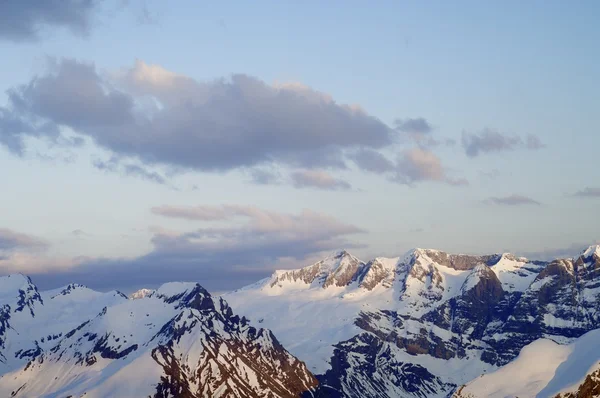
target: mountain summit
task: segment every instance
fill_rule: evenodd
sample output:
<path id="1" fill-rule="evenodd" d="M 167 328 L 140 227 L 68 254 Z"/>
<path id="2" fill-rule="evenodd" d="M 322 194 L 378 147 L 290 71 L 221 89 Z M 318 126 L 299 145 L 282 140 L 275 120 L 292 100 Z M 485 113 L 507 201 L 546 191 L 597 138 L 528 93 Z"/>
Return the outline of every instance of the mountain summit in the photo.
<path id="1" fill-rule="evenodd" d="M 290 352 L 305 361 L 327 391 L 316 392 L 328 397 L 332 388 L 344 397 L 445 397 L 462 384 L 501 367 L 515 358 L 523 347 L 541 338 L 549 338 L 561 344 L 571 342 L 588 331 L 600 327 L 600 297 L 596 290 L 600 279 L 593 271 L 598 264 L 597 247 L 592 246 L 575 259 L 559 259 L 549 262 L 533 261 L 507 253 L 478 256 L 448 253 L 431 249 L 413 249 L 403 256 L 392 258 L 378 258 L 364 262 L 344 251 L 309 266 L 296 270 L 275 272 L 271 277 L 249 287 L 224 295 L 233 308 L 271 329 Z"/>

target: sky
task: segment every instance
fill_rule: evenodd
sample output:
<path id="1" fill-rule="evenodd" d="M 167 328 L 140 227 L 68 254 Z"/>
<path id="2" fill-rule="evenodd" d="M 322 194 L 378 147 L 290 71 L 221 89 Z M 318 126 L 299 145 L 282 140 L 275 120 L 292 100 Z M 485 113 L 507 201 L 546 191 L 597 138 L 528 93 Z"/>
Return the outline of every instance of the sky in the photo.
<path id="1" fill-rule="evenodd" d="M 211 291 L 235 289 L 267 276 L 275 270 L 305 266 L 339 249 L 346 249 L 365 261 L 378 256 L 398 256 L 414 247 L 434 248 L 454 253 L 514 253 L 536 259 L 570 256 L 600 240 L 600 169 L 597 155 L 600 144 L 600 80 L 599 25 L 600 5 L 596 1 L 414 2 L 382 1 L 368 8 L 363 2 L 263 1 L 222 4 L 187 1 L 100 0 L 36 1 L 7 0 L 0 3 L 0 178 L 0 274 L 26 273 L 43 289 L 76 282 L 101 290 L 132 290 L 174 280 L 198 281 Z"/>

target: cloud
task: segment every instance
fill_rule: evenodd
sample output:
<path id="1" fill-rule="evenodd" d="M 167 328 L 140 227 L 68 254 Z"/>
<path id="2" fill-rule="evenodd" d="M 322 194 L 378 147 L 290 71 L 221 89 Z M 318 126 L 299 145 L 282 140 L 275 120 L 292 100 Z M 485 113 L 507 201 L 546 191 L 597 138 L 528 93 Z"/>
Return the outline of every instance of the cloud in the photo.
<path id="1" fill-rule="evenodd" d="M 8 90 L 8 105 L 0 110 L 0 143 L 16 155 L 23 154 L 26 137 L 33 136 L 56 142 L 64 141 L 63 129 L 72 131 L 111 153 L 110 161 L 96 160 L 93 165 L 99 169 L 135 176 L 162 184 L 168 183 L 163 175 L 151 168 L 167 168 L 176 172 L 195 171 L 222 172 L 236 169 L 250 170 L 251 181 L 260 184 L 278 184 L 280 177 L 270 170 L 283 168 L 304 170 L 291 173 L 291 183 L 297 187 L 313 187 L 329 189 L 349 189 L 350 185 L 345 181 L 330 175 L 328 169 L 345 169 L 349 160 L 366 172 L 396 174 L 396 182 L 411 183 L 427 180 L 459 185 L 467 184 L 465 179 L 453 179 L 447 176 L 438 159 L 428 148 L 443 143 L 429 138 L 415 141 L 420 149 L 405 151 L 399 162 L 393 163 L 379 151 L 397 145 L 401 133 L 366 113 L 360 106 L 339 104 L 330 96 L 299 83 L 277 84 L 270 85 L 254 77 L 238 74 L 226 78 L 202 82 L 138 60 L 133 67 L 106 74 L 99 73 L 94 65 L 70 59 L 49 60 L 47 71 L 29 82 Z M 398 120 L 398 129 L 406 134 L 419 135 L 428 134 L 433 128 L 424 118 Z"/>
<path id="2" fill-rule="evenodd" d="M 405 133 L 416 134 L 426 134 L 430 133 L 433 129 L 431 125 L 425 118 L 419 117 L 420 118 L 397 119 L 395 121 L 395 126 L 397 130 Z"/>
<path id="3" fill-rule="evenodd" d="M 332 175 L 324 171 L 314 170 L 304 170 L 293 172 L 291 175 L 293 186 L 297 188 L 315 188 L 327 190 L 347 190 L 351 189 L 351 185 L 347 181 L 333 177 Z"/>
<path id="4" fill-rule="evenodd" d="M 14 113 L 6 109 L 0 107 L 0 145 L 6 147 L 9 151 L 18 156 L 23 156 L 25 153 L 24 137 L 46 138 L 51 142 L 57 143 L 62 142 L 58 126 L 51 123 L 40 123 L 36 125 Z"/>
<path id="5" fill-rule="evenodd" d="M 520 136 L 512 136 L 490 129 L 485 129 L 477 134 L 470 134 L 463 131 L 461 141 L 466 154 L 470 157 L 475 157 L 484 153 L 489 153 L 515 150 L 521 148 L 525 148 L 531 150 L 535 150 L 545 147 L 538 136 L 532 135 L 528 135 L 525 143 Z"/>
<path id="6" fill-rule="evenodd" d="M 586 198 L 600 198 L 600 188 L 598 187 L 585 187 L 585 188 L 575 193 L 574 196 Z"/>
<path id="7" fill-rule="evenodd" d="M 527 149 L 531 150 L 535 150 L 544 148 L 546 144 L 543 144 L 541 140 L 538 136 L 531 134 L 527 135 L 526 144 Z"/>
<path id="8" fill-rule="evenodd" d="M 67 59 L 50 62 L 47 73 L 9 91 L 9 104 L 3 113 L 26 124 L 17 135 L 13 131 L 9 138 L 17 144 L 6 145 L 8 133 L 3 132 L 2 142 L 13 152 L 22 136 L 33 133 L 27 126 L 38 127 L 44 123 L 55 128 L 67 127 L 82 135 L 90 137 L 98 145 L 111 151 L 115 156 L 135 159 L 146 165 L 164 165 L 199 171 L 221 171 L 276 163 L 305 168 L 320 167 L 345 167 L 342 150 L 358 147 L 381 148 L 392 144 L 396 136 L 395 131 L 359 108 L 336 103 L 330 96 L 303 85 L 270 85 L 254 77 L 238 74 L 226 79 L 203 82 L 139 61 L 131 68 L 109 76 L 100 75 L 93 65 Z"/>
<path id="9" fill-rule="evenodd" d="M 71 232 L 71 233 L 74 237 L 81 238 L 87 237 L 91 235 L 81 229 L 76 229 Z"/>
<path id="10" fill-rule="evenodd" d="M 46 0 L 42 1 L 30 0 L 1 0 L 0 5 L 0 15 L 2 15 L 2 23 L 0 23 L 0 39 L 20 42 L 36 40 L 40 38 L 45 28 L 54 27 L 65 28 L 79 35 L 84 35 L 88 33 L 90 27 L 93 11 L 102 0 Z"/>
<path id="11" fill-rule="evenodd" d="M 152 209 L 152 213 L 168 217 L 183 218 L 195 222 L 211 221 L 210 225 L 184 232 L 173 231 L 161 228 L 153 228 L 152 249 L 150 253 L 138 257 L 118 259 L 89 259 L 51 273 L 35 270 L 34 281 L 44 288 L 56 287 L 71 282 L 83 283 L 95 289 L 130 289 L 136 286 L 154 286 L 168 281 L 181 280 L 198 281 L 209 289 L 220 291 L 238 288 L 267 276 L 277 267 L 291 264 L 295 266 L 340 248 L 363 247 L 347 239 L 354 235 L 364 233 L 362 229 L 329 216 L 308 210 L 295 214 L 280 213 L 247 206 L 205 206 L 187 207 L 164 205 Z M 235 218 L 246 222 L 240 223 L 230 223 Z M 215 227 L 214 222 L 222 223 Z"/>
<path id="12" fill-rule="evenodd" d="M 417 182 L 424 181 L 437 181 L 446 183 L 457 186 L 468 185 L 468 180 L 461 178 L 453 178 L 448 175 L 439 158 L 432 152 L 426 149 L 420 148 L 405 150 L 399 157 L 392 180 L 398 183 L 412 185 Z"/>
<path id="13" fill-rule="evenodd" d="M 541 205 L 541 203 L 531 198 L 522 195 L 514 194 L 509 196 L 503 197 L 491 197 L 483 202 L 490 204 L 501 205 L 513 206 L 528 205 Z"/>
<path id="14" fill-rule="evenodd" d="M 269 170 L 257 168 L 254 168 L 249 171 L 252 183 L 260 185 L 277 185 L 281 183 L 281 175 L 277 172 Z"/>
<path id="15" fill-rule="evenodd" d="M 349 156 L 355 163 L 360 169 L 370 172 L 377 173 L 383 173 L 393 171 L 395 167 L 393 162 L 388 159 L 383 155 L 379 152 L 369 149 L 360 149 Z"/>
<path id="16" fill-rule="evenodd" d="M 50 246 L 48 242 L 40 238 L 8 229 L 4 228 L 0 228 L 0 274 L 8 274 L 18 272 L 26 273 L 49 272 L 59 269 L 63 269 L 76 263 L 77 259 L 65 259 L 50 257 L 44 254 Z"/>
<path id="17" fill-rule="evenodd" d="M 19 252 L 15 252 L 7 255 L 0 255 L 0 275 L 16 273 L 22 273 L 32 275 L 50 275 L 68 271 L 81 264 L 86 262 L 88 259 L 82 257 L 74 258 L 55 257 L 43 255 L 38 253 Z M 57 287 L 70 283 L 67 282 L 53 287 Z"/>
<path id="18" fill-rule="evenodd" d="M 0 253 L 16 250 L 34 250 L 45 249 L 48 247 L 48 243 L 41 239 L 33 236 L 17 232 L 4 228 L 0 228 Z"/>
<path id="19" fill-rule="evenodd" d="M 149 181 L 164 185 L 168 184 L 167 179 L 157 172 L 151 171 L 139 165 L 133 164 L 122 164 L 118 158 L 113 156 L 109 160 L 105 161 L 96 158 L 92 163 L 94 167 L 102 171 L 117 172 L 123 175 L 137 177 Z"/>

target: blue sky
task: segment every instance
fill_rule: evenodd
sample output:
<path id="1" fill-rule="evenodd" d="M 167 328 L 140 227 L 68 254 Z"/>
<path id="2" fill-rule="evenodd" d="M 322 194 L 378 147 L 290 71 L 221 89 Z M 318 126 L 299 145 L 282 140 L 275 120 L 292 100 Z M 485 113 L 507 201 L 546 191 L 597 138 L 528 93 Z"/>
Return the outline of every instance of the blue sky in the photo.
<path id="1" fill-rule="evenodd" d="M 150 285 L 175 278 L 197 280 L 216 291 L 237 287 L 269 274 L 275 268 L 300 266 L 343 246 L 363 258 L 399 255 L 412 247 L 432 247 L 454 252 L 483 253 L 507 251 L 543 258 L 572 253 L 600 239 L 596 216 L 600 207 L 600 173 L 596 155 L 600 142 L 600 94 L 598 2 L 381 2 L 374 8 L 358 2 L 258 2 L 221 5 L 179 1 L 176 6 L 159 1 L 100 1 L 90 8 L 74 1 L 26 8 L 19 1 L 7 1 L 1 13 L 14 22 L 0 29 L 2 68 L 0 80 L 0 154 L 3 188 L 0 198 L 0 273 L 28 272 L 49 286 L 74 278 L 101 288 Z"/>

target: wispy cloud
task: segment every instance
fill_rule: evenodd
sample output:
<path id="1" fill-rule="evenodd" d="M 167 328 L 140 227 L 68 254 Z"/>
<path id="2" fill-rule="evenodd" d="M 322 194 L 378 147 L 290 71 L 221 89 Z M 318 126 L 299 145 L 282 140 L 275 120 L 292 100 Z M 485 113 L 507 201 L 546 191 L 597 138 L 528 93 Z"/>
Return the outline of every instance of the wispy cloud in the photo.
<path id="1" fill-rule="evenodd" d="M 277 185 L 281 184 L 282 180 L 280 173 L 276 171 L 272 170 L 257 168 L 252 168 L 249 172 L 251 178 L 251 182 L 255 184 L 262 185 Z"/>
<path id="2" fill-rule="evenodd" d="M 123 163 L 116 157 L 114 156 L 107 160 L 94 159 L 92 163 L 95 168 L 99 170 L 119 173 L 128 176 L 137 177 L 149 181 L 164 185 L 169 184 L 166 178 L 157 172 L 149 170 L 141 165 Z"/>
<path id="3" fill-rule="evenodd" d="M 406 133 L 415 134 L 427 134 L 431 132 L 433 128 L 429 122 L 424 118 L 420 117 L 418 118 L 396 119 L 395 122 L 395 128 L 399 131 Z"/>
<path id="4" fill-rule="evenodd" d="M 585 188 L 575 193 L 574 196 L 586 198 L 600 198 L 600 187 L 585 187 Z"/>
<path id="5" fill-rule="evenodd" d="M 525 140 L 520 136 L 504 134 L 492 129 L 485 129 L 479 133 L 472 134 L 463 131 L 461 142 L 467 156 L 471 157 L 475 157 L 481 154 L 506 151 L 510 151 L 521 148 L 532 150 L 536 150 L 545 147 L 540 138 L 534 135 L 528 135 Z"/>
<path id="6" fill-rule="evenodd" d="M 0 251 L 24 250 L 39 249 L 45 249 L 48 247 L 48 243 L 44 240 L 33 236 L 21 233 L 5 228 L 0 228 Z"/>
<path id="7" fill-rule="evenodd" d="M 503 197 L 491 197 L 485 200 L 484 199 L 484 203 L 498 205 L 514 206 L 529 205 L 534 205 L 538 206 L 542 204 L 538 201 L 526 196 L 515 194 Z"/>
<path id="8" fill-rule="evenodd" d="M 328 190 L 347 190 L 351 189 L 351 185 L 345 180 L 333 177 L 332 175 L 325 171 L 319 170 L 304 170 L 293 172 L 291 175 L 293 186 L 297 188 L 312 188 Z"/>

